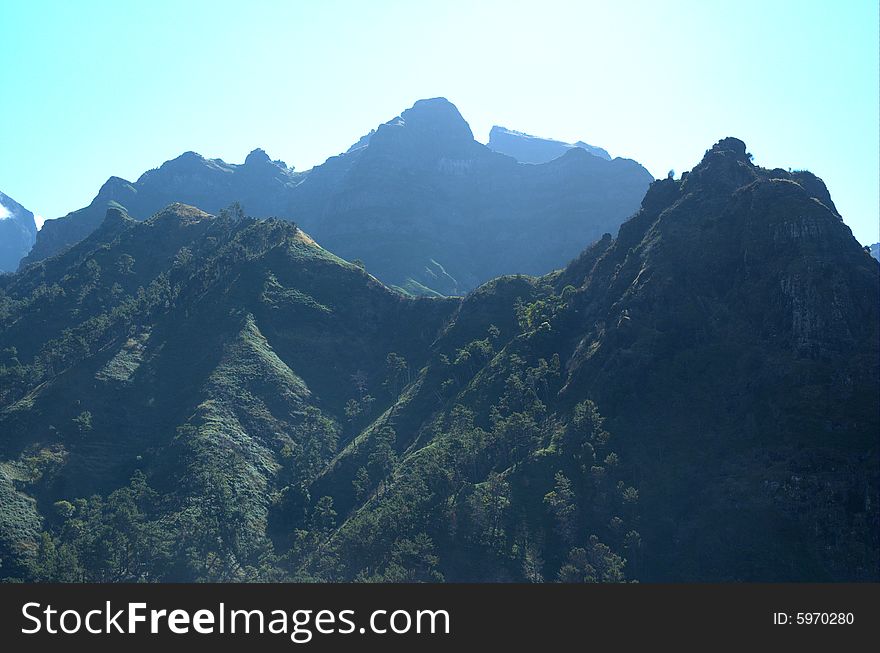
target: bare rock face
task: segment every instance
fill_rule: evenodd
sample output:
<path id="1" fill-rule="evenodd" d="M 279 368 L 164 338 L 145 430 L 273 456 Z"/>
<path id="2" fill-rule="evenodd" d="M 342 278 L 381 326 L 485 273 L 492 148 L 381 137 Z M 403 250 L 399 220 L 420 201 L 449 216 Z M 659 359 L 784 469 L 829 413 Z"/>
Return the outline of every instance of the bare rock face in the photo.
<path id="1" fill-rule="evenodd" d="M 592 396 L 629 444 L 623 451 L 642 458 L 646 472 L 667 488 L 644 489 L 645 529 L 657 546 L 653 567 L 657 579 L 746 578 L 754 573 L 738 556 L 750 557 L 770 574 L 783 549 L 795 552 L 802 570 L 812 565 L 817 577 L 876 577 L 878 512 L 871 508 L 878 496 L 877 428 L 880 382 L 880 270 L 839 217 L 823 183 L 815 175 L 754 167 L 741 140 L 728 138 L 717 143 L 681 181 L 666 179 L 653 183 L 638 213 L 621 227 L 619 238 L 588 250 L 566 273 L 565 282 L 579 288 L 567 303 L 573 352 L 566 365 L 570 375 L 562 392 L 571 399 Z M 785 523 L 812 543 L 809 554 L 780 530 Z M 671 508 L 685 495 L 701 498 L 688 507 Z M 704 565 L 694 560 L 711 548 L 714 560 Z M 725 531 L 729 538 L 716 538 L 711 532 Z M 844 530 L 853 536 L 837 539 Z"/>
<path id="2" fill-rule="evenodd" d="M 18 267 L 18 263 L 30 250 L 36 239 L 37 229 L 33 214 L 4 193 L 0 192 L 0 272 L 13 272 Z"/>

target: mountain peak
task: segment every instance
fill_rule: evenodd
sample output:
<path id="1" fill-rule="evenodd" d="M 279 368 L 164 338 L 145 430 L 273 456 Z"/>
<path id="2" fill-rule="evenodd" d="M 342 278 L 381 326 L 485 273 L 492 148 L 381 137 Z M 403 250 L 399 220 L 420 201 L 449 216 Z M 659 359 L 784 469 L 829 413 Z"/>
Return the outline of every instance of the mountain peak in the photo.
<path id="1" fill-rule="evenodd" d="M 248 154 L 245 160 L 244 165 L 248 166 L 253 165 L 257 165 L 271 163 L 271 160 L 268 154 L 261 148 L 256 148 Z"/>
<path id="2" fill-rule="evenodd" d="M 444 98 L 419 99 L 411 108 L 404 111 L 396 118 L 380 126 L 376 133 L 370 138 L 370 144 L 382 143 L 406 138 L 405 134 L 424 144 L 429 144 L 446 149 L 450 146 L 455 147 L 465 144 L 470 145 L 475 143 L 471 129 L 456 107 Z"/>
<path id="3" fill-rule="evenodd" d="M 134 221 L 122 206 L 115 203 L 111 203 L 106 212 L 103 224 L 108 225 L 123 223 L 134 223 Z"/>
<path id="4" fill-rule="evenodd" d="M 101 234 L 100 238 L 109 241 L 113 235 L 120 233 L 122 230 L 136 223 L 123 206 L 114 201 L 110 201 L 107 208 L 104 218 L 95 233 Z"/>
<path id="5" fill-rule="evenodd" d="M 403 113 L 428 113 L 454 115 L 460 120 L 464 121 L 455 105 L 447 99 L 443 97 L 437 97 L 417 100 L 412 107 Z"/>
<path id="6" fill-rule="evenodd" d="M 158 169 L 164 173 L 171 171 L 175 173 L 181 173 L 188 174 L 203 169 L 206 165 L 210 165 L 223 162 L 217 160 L 207 159 L 199 153 L 192 151 L 186 151 L 175 158 L 164 162 Z M 142 175 L 141 179 L 152 174 L 155 171 L 150 171 Z"/>
<path id="7" fill-rule="evenodd" d="M 215 217 L 193 206 L 177 202 L 171 204 L 151 217 L 148 221 L 155 222 L 171 220 L 177 221 L 181 224 L 188 224 Z"/>
<path id="8" fill-rule="evenodd" d="M 734 137 L 727 137 L 720 140 L 707 150 L 702 160 L 688 173 L 682 176 L 682 188 L 694 189 L 704 184 L 715 192 L 721 191 L 728 192 L 752 182 L 759 176 L 744 142 Z"/>
<path id="9" fill-rule="evenodd" d="M 200 154 L 196 152 L 192 151 L 186 151 L 174 159 L 170 160 L 173 162 L 201 161 L 205 158 Z"/>
<path id="10" fill-rule="evenodd" d="M 710 152 L 731 152 L 738 156 L 745 157 L 747 156 L 746 149 L 746 144 L 741 140 L 734 137 L 727 137 L 720 140 L 711 148 Z"/>
<path id="11" fill-rule="evenodd" d="M 101 187 L 97 195 L 102 196 L 111 195 L 118 190 L 131 186 L 131 182 L 120 177 L 116 176 L 110 176 L 107 180 Z"/>
<path id="12" fill-rule="evenodd" d="M 455 105 L 443 97 L 419 100 L 410 108 L 403 112 L 400 117 L 410 129 L 427 130 L 451 138 L 473 140 L 473 134 L 468 124 L 462 116 Z"/>

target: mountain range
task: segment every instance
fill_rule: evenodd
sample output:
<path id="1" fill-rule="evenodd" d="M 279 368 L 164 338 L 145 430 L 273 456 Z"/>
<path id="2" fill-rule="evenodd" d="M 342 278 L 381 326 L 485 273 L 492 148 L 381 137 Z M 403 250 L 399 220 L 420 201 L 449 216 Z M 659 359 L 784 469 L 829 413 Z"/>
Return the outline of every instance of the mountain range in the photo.
<path id="1" fill-rule="evenodd" d="M 90 206 L 45 224 L 31 253 L 22 262 L 23 267 L 70 247 L 96 229 L 109 206 L 120 206 L 132 217 L 145 220 L 174 200 L 214 213 L 237 201 L 249 215 L 293 220 L 331 251 L 348 260 L 359 260 L 382 281 L 412 294 L 459 295 L 498 275 L 512 273 L 544 274 L 576 257 L 583 244 L 596 240 L 605 232 L 615 233 L 622 222 L 636 210 L 653 176 L 634 160 L 592 155 L 580 147 L 570 147 L 563 155 L 541 165 L 525 165 L 478 142 L 454 105 L 442 98 L 418 101 L 413 107 L 364 136 L 346 152 L 302 174 L 256 149 L 241 166 L 186 153 L 131 182 L 115 177 L 107 181 Z"/>
<path id="2" fill-rule="evenodd" d="M 173 204 L 141 222 L 113 205 L 93 233 L 62 252 L 0 279 L 0 572 L 4 579 L 98 581 L 213 580 L 504 581 L 848 581 L 880 579 L 880 463 L 877 435 L 880 424 L 880 267 L 853 238 L 818 176 L 755 167 L 741 140 L 724 138 L 682 179 L 656 180 L 616 237 L 606 232 L 563 268 L 539 276 L 501 275 L 462 297 L 415 297 L 383 283 L 360 265 L 343 260 L 297 224 Z M 537 170 L 551 176 L 609 162 L 576 148 L 544 166 L 525 166 L 476 144 L 448 104 L 434 101 L 380 128 L 360 147 L 313 171 L 295 185 L 300 215 L 333 216 L 338 230 L 398 190 L 400 207 L 413 206 L 419 189 L 442 206 L 453 206 L 416 179 L 439 179 L 465 196 L 463 170 Z M 333 203 L 316 206 L 326 188 L 342 189 Z M 406 223 L 407 210 L 387 217 L 391 231 Z M 295 173 L 266 160 L 289 183 Z"/>
<path id="3" fill-rule="evenodd" d="M 272 161 L 264 151 L 258 149 L 250 153 L 242 165 L 228 164 L 218 159 L 207 159 L 194 152 L 187 152 L 155 169 L 145 172 L 135 183 L 113 176 L 103 185 L 90 205 L 58 219 L 47 220 L 40 231 L 33 248 L 21 263 L 22 267 L 54 255 L 79 242 L 97 229 L 110 207 L 122 208 L 137 219 L 146 219 L 173 202 L 185 202 L 215 213 L 237 201 L 248 206 L 254 215 L 265 217 L 285 212 L 286 192 L 300 182 L 301 176 L 281 161 Z"/>

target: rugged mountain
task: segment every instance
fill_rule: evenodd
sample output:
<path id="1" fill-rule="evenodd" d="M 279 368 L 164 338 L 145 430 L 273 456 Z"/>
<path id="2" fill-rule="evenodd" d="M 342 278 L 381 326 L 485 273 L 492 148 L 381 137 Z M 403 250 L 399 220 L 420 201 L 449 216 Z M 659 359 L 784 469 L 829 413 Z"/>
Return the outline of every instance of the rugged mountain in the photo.
<path id="1" fill-rule="evenodd" d="M 171 203 L 180 202 L 197 206 L 209 212 L 217 212 L 235 202 L 246 206 L 250 214 L 259 217 L 270 217 L 278 215 L 283 211 L 288 191 L 299 182 L 300 175 L 281 161 L 274 161 L 260 148 L 250 153 L 242 165 L 229 164 L 219 159 L 207 159 L 194 152 L 188 152 L 145 173 L 135 183 L 113 176 L 103 185 L 90 205 L 56 220 L 47 221 L 30 253 L 22 262 L 22 266 L 47 258 L 82 240 L 100 225 L 109 207 L 121 207 L 133 218 L 144 220 Z"/>
<path id="2" fill-rule="evenodd" d="M 211 216 L 191 207 L 175 205 L 142 223 L 112 208 L 97 231 L 66 252 L 5 279 L 0 286 L 0 388 L 0 552 L 2 577 L 63 580 L 300 579 L 398 580 L 513 579 L 621 580 L 636 575 L 625 567 L 624 552 L 638 548 L 636 490 L 622 480 L 599 413 L 586 401 L 563 413 L 542 405 L 557 390 L 560 360 L 502 353 L 521 331 L 513 305 L 547 293 L 538 281 L 524 276 L 494 281 L 463 304 L 459 299 L 412 298 L 386 288 L 359 268 L 330 255 L 290 223 Z M 508 383 L 478 381 L 497 349 Z M 605 461 L 607 472 L 586 470 Z"/>
<path id="3" fill-rule="evenodd" d="M 595 156 L 610 161 L 611 157 L 605 149 L 579 141 L 575 143 L 568 143 L 552 139 L 542 138 L 496 125 L 491 128 L 488 146 L 492 150 L 510 156 L 523 163 L 539 164 L 548 162 L 561 156 L 573 148 L 580 148 Z"/>
<path id="4" fill-rule="evenodd" d="M 33 214 L 4 193 L 0 192 L 0 273 L 16 271 L 20 260 L 30 251 L 36 239 L 37 229 Z"/>
<path id="5" fill-rule="evenodd" d="M 62 255 L 0 280 L 0 484 L 0 553 L 3 577 L 110 580 L 248 579 L 565 581 L 674 580 L 876 580 L 880 578 L 878 513 L 880 365 L 880 269 L 841 221 L 820 178 L 754 167 L 741 141 L 724 138 L 689 175 L 655 182 L 616 239 L 606 234 L 564 269 L 541 277 L 501 276 L 461 299 L 408 298 L 322 249 L 290 223 L 210 216 L 178 205 L 140 224 L 113 210 L 93 235 Z"/>
<path id="6" fill-rule="evenodd" d="M 151 509 L 168 537 L 187 522 L 194 538 L 219 520 L 242 538 L 241 564 L 265 550 L 269 512 L 281 490 L 305 484 L 332 456 L 345 424 L 346 401 L 355 397 L 364 416 L 380 413 L 390 399 L 380 395 L 372 402 L 357 388 L 380 384 L 387 354 L 393 351 L 420 367 L 432 341 L 455 304 L 453 300 L 412 299 L 388 289 L 357 267 L 329 254 L 289 222 L 218 217 L 178 204 L 141 223 L 112 208 L 97 231 L 64 253 L 3 279 L 0 297 L 2 397 L 0 401 L 0 483 L 0 552 L 4 575 L 22 572 L 22 565 L 48 553 L 39 547 L 38 531 L 66 515 L 85 520 L 87 508 L 73 499 L 111 493 L 142 469 L 165 498 Z M 177 578 L 209 575 L 204 565 L 178 549 L 166 572 Z M 139 559 L 126 577 L 142 580 L 159 571 Z M 91 565 L 84 543 L 78 550 L 79 562 L 87 568 Z M 211 553 L 186 536 L 183 545 Z M 76 512 L 53 503 L 68 498 Z M 105 527 L 93 523 L 95 536 Z"/>
<path id="7" fill-rule="evenodd" d="M 618 228 L 621 222 L 635 211 L 652 178 L 647 171 L 634 161 L 619 159 L 608 161 L 575 148 L 561 158 L 541 166 L 525 166 L 476 142 L 467 123 L 451 103 L 441 98 L 418 101 L 413 107 L 359 140 L 350 150 L 301 175 L 257 152 L 242 167 L 187 154 L 143 176 L 135 185 L 115 178 L 108 181 L 91 206 L 51 223 L 24 264 L 39 260 L 81 239 L 95 228 L 112 201 L 142 220 L 172 201 L 181 201 L 214 213 L 236 199 L 254 217 L 275 216 L 294 220 L 330 250 L 349 260 L 363 260 L 369 271 L 387 283 L 415 294 L 461 294 L 502 273 L 543 274 L 570 261 L 584 244 Z"/>
<path id="8" fill-rule="evenodd" d="M 516 451 L 519 442 L 538 442 L 536 449 L 501 472 L 507 485 L 492 491 L 498 504 L 519 506 L 500 512 L 501 550 L 512 561 L 507 577 L 523 580 L 538 569 L 543 578 L 563 577 L 571 570 L 559 554 L 592 533 L 627 559 L 626 572 L 652 581 L 811 580 L 867 580 L 880 578 L 878 498 L 880 410 L 880 270 L 843 224 L 822 181 L 811 174 L 754 167 L 742 141 L 730 138 L 718 142 L 690 174 L 653 183 L 638 213 L 622 226 L 617 240 L 607 235 L 562 271 L 537 279 L 509 278 L 490 283 L 466 298 L 441 336 L 419 382 L 388 416 L 400 433 L 417 433 L 405 445 L 415 453 L 397 473 L 401 483 L 385 497 L 357 510 L 332 537 L 340 551 L 350 552 L 379 534 L 410 532 L 438 517 L 409 517 L 432 508 L 413 499 L 410 474 L 435 491 L 478 441 Z M 600 407 L 617 456 L 605 456 L 593 439 L 587 463 L 571 464 L 583 450 L 576 419 L 587 397 Z M 584 500 L 583 486 L 610 473 L 617 475 L 620 503 L 611 508 L 613 531 L 598 531 L 596 496 Z M 441 559 L 476 557 L 475 568 L 490 564 L 484 550 L 460 555 L 474 540 L 443 533 L 443 525 L 428 532 Z M 352 475 L 365 454 L 349 446 L 316 484 L 320 492 L 335 486 L 336 475 Z M 561 519 L 559 499 L 568 485 L 548 491 L 548 469 L 558 468 L 575 490 L 575 525 Z M 564 543 L 529 528 L 529 517 L 541 512 L 541 497 L 558 530 L 576 534 Z M 452 523 L 467 523 L 470 514 L 456 497 L 447 504 Z M 466 424 L 476 423 L 483 433 L 457 426 L 460 416 L 452 406 L 464 406 Z M 349 506 L 345 495 L 334 495 L 339 506 Z M 425 426 L 423 414 L 440 415 Z"/>
<path id="9" fill-rule="evenodd" d="M 543 274 L 576 256 L 582 243 L 593 241 L 607 231 L 616 232 L 618 225 L 636 209 L 652 177 L 635 161 L 620 159 L 608 161 L 577 149 L 543 166 L 525 166 L 476 142 L 468 125 L 453 105 L 443 98 L 418 101 L 413 107 L 360 140 L 350 151 L 312 170 L 293 193 L 289 213 L 329 249 L 348 259 L 360 258 L 379 279 L 413 292 L 460 294 L 493 277 L 509 273 Z"/>
<path id="10" fill-rule="evenodd" d="M 876 243 L 869 246 L 871 256 L 880 261 L 880 243 Z"/>
<path id="11" fill-rule="evenodd" d="M 562 396 L 592 396 L 607 413 L 612 429 L 627 440 L 622 450 L 639 470 L 643 514 L 653 516 L 645 538 L 650 576 L 669 580 L 808 579 L 878 578 L 878 401 L 880 386 L 878 263 L 865 254 L 839 216 L 822 181 L 808 172 L 795 173 L 754 167 L 741 140 L 723 139 L 681 181 L 665 180 L 654 183 L 637 215 L 624 224 L 616 241 L 590 249 L 561 276 L 576 284 L 587 275 L 569 305 L 574 350 L 568 360 L 569 375 Z"/>

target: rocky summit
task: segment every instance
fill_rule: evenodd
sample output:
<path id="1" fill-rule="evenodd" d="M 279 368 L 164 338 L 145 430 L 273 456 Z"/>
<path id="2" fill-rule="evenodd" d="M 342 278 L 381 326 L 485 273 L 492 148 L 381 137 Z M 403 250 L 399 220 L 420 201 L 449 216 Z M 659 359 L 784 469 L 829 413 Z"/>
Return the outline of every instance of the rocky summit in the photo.
<path id="1" fill-rule="evenodd" d="M 523 165 L 476 142 L 467 123 L 449 101 L 438 98 L 421 101 L 358 142 L 356 147 L 312 170 L 292 194 L 290 214 L 329 249 L 348 259 L 359 258 L 380 280 L 415 294 L 461 294 L 498 275 L 517 272 L 543 274 L 570 261 L 584 244 L 615 230 L 635 209 L 653 177 L 636 162 L 622 159 L 607 161 L 578 149 L 542 166 Z"/>

